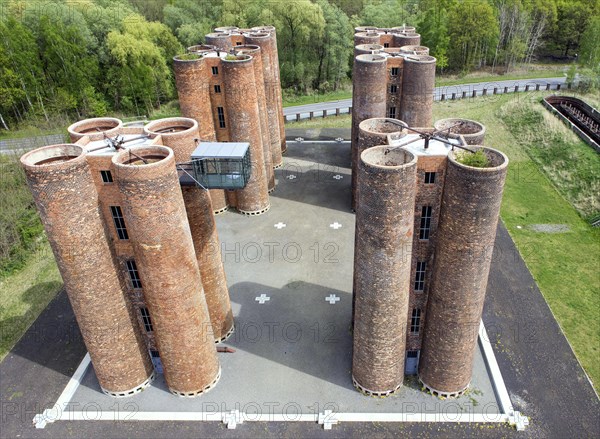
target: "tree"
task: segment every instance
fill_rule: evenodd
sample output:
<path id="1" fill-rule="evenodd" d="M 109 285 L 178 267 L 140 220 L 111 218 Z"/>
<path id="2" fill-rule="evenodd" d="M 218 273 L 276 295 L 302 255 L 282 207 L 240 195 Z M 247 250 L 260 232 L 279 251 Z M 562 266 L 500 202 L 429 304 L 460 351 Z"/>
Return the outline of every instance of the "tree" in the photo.
<path id="1" fill-rule="evenodd" d="M 373 26 L 385 28 L 400 26 L 404 24 L 409 25 L 414 25 L 417 20 L 417 16 L 411 11 L 407 9 L 407 2 L 402 0 L 367 0 L 364 4 L 363 8 L 359 15 L 359 22 L 363 25 Z"/>
<path id="2" fill-rule="evenodd" d="M 430 48 L 430 54 L 437 58 L 437 66 L 442 72 L 448 65 L 449 60 L 447 55 L 449 47 L 450 39 L 448 32 L 448 13 L 446 8 L 432 7 L 424 13 L 418 25 L 418 29 L 421 35 L 421 43 Z"/>
<path id="3" fill-rule="evenodd" d="M 107 71 L 108 90 L 111 94 L 116 107 L 128 112 L 134 112 L 138 115 L 147 114 L 156 106 L 160 106 L 162 102 L 173 97 L 173 87 L 170 63 L 174 55 L 180 52 L 182 48 L 176 39 L 165 25 L 157 22 L 148 23 L 142 16 L 136 14 L 124 18 L 120 30 L 111 31 L 107 37 L 107 48 L 112 61 Z"/>
<path id="4" fill-rule="evenodd" d="M 278 32 L 279 56 L 282 81 L 283 85 L 296 87 L 306 91 L 308 84 L 312 83 L 316 75 L 316 64 L 314 60 L 314 44 L 322 38 L 325 25 L 322 8 L 308 0 L 298 0 L 293 2 L 278 2 L 272 3 L 272 12 Z"/>
<path id="5" fill-rule="evenodd" d="M 572 49 L 578 49 L 583 32 L 586 28 L 589 18 L 600 12 L 597 0 L 557 0 L 557 22 L 555 27 L 552 32 L 551 37 L 556 47 L 563 51 L 563 56 L 567 57 Z"/>
<path id="6" fill-rule="evenodd" d="M 582 35 L 581 42 L 581 47 L 579 61 L 585 66 L 590 68 L 600 76 L 600 15 L 596 15 L 590 19 L 586 28 Z"/>
<path id="7" fill-rule="evenodd" d="M 495 47 L 498 36 L 498 24 L 493 7 L 486 0 L 473 0 L 468 2 L 460 2 L 449 12 L 448 27 L 448 33 L 451 43 L 449 53 L 450 67 L 457 70 L 468 71 L 473 68 L 485 65 L 490 54 L 491 48 Z"/>

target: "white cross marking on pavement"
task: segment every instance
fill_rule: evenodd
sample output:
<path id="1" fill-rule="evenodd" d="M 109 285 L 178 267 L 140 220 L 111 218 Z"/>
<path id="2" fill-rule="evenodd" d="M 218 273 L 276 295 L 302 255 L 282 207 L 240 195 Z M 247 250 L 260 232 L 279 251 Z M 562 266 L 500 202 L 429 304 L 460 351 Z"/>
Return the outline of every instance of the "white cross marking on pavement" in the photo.
<path id="1" fill-rule="evenodd" d="M 336 221 L 337 222 L 333 222 L 335 223 L 330 224 L 330 228 L 334 228 L 332 229 L 336 230 L 342 227 L 342 224 L 341 224 Z"/>
<path id="2" fill-rule="evenodd" d="M 329 303 L 333 305 L 337 302 L 341 300 L 339 296 L 338 298 L 335 294 L 330 294 L 329 296 L 324 299 L 329 302 Z"/>
<path id="3" fill-rule="evenodd" d="M 333 178 L 337 180 L 343 179 L 343 175 L 337 174 L 332 177 Z"/>
<path id="4" fill-rule="evenodd" d="M 280 230 L 281 230 L 281 229 L 286 227 L 286 224 L 281 222 L 280 222 L 276 224 L 275 223 L 274 227 Z"/>
<path id="5" fill-rule="evenodd" d="M 290 176 L 289 174 L 286 178 L 290 180 L 292 180 L 297 178 L 296 175 L 292 174 Z"/>
<path id="6" fill-rule="evenodd" d="M 270 300 L 270 296 L 269 298 L 266 294 L 262 293 L 261 295 L 255 298 L 255 300 L 259 302 L 261 305 Z"/>

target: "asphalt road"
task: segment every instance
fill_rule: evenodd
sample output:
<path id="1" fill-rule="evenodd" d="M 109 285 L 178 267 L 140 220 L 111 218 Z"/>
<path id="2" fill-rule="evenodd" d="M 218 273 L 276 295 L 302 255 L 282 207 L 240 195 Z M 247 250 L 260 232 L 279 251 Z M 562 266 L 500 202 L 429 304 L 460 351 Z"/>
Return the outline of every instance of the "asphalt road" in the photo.
<path id="1" fill-rule="evenodd" d="M 434 100 L 440 100 L 443 94 L 449 99 L 454 92 L 459 99 L 464 91 L 467 97 L 473 97 L 473 91 L 478 96 L 482 96 L 484 88 L 488 90 L 487 94 L 492 94 L 494 87 L 498 88 L 498 93 L 503 93 L 505 87 L 508 87 L 508 92 L 514 92 L 515 86 L 518 86 L 520 91 L 524 91 L 526 86 L 529 85 L 531 90 L 535 89 L 536 84 L 540 84 L 540 87 L 550 84 L 552 90 L 555 90 L 558 84 L 564 85 L 566 81 L 566 77 L 558 77 L 554 78 L 546 78 L 522 80 L 492 81 L 479 83 L 437 87 L 435 89 Z M 309 118 L 311 110 L 315 116 L 322 116 L 322 111 L 327 109 L 329 114 L 334 114 L 337 107 L 340 108 L 340 114 L 346 114 L 352 105 L 352 99 L 337 100 L 289 107 L 284 108 L 284 116 L 288 116 L 289 120 L 295 119 L 298 112 L 301 119 Z"/>

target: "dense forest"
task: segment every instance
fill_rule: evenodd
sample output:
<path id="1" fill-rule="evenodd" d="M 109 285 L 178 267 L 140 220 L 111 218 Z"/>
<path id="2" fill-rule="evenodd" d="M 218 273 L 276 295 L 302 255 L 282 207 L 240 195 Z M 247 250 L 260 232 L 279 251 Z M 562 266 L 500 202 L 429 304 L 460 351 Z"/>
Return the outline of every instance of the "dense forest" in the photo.
<path id="1" fill-rule="evenodd" d="M 172 57 L 191 45 L 201 43 L 205 34 L 217 26 L 233 25 L 243 27 L 271 24 L 277 26 L 282 82 L 287 93 L 327 92 L 344 86 L 350 80 L 353 26 L 362 25 L 390 27 L 406 24 L 415 25 L 422 36 L 422 43 L 430 47 L 440 70 L 461 73 L 484 68 L 497 72 L 510 72 L 515 66 L 550 59 L 560 59 L 575 62 L 597 81 L 600 71 L 600 0 L 240 0 L 0 0 L 0 129 L 13 129 L 32 121 L 49 124 L 58 117 L 69 119 L 103 115 L 112 112 L 128 115 L 144 115 L 176 98 L 171 68 Z"/>

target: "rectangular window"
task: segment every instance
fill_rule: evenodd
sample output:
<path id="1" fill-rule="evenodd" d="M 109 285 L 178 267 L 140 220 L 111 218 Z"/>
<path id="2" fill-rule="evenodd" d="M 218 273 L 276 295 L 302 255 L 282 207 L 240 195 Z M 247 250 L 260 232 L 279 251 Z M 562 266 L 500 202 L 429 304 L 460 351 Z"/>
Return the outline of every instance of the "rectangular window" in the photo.
<path id="1" fill-rule="evenodd" d="M 110 206 L 111 212 L 119 240 L 128 240 L 128 234 L 122 213 L 120 206 Z"/>
<path id="2" fill-rule="evenodd" d="M 238 46 L 242 45 L 242 43 L 240 42 L 236 42 L 237 47 Z"/>
<path id="3" fill-rule="evenodd" d="M 152 322 L 150 316 L 148 309 L 148 308 L 144 307 L 140 307 L 140 312 L 144 326 L 146 332 L 152 332 L 153 330 Z"/>
<path id="4" fill-rule="evenodd" d="M 396 107 L 389 107 L 388 109 L 388 113 L 387 117 L 390 118 L 395 118 L 396 116 Z"/>
<path id="5" fill-rule="evenodd" d="M 216 66 L 212 66 L 212 74 L 214 75 L 218 75 L 218 67 Z"/>
<path id="6" fill-rule="evenodd" d="M 407 358 L 418 358 L 419 354 L 419 351 L 417 350 L 407 350 L 406 353 Z"/>
<path id="7" fill-rule="evenodd" d="M 150 354 L 152 358 L 160 358 L 160 356 L 159 351 L 155 350 L 150 350 Z"/>
<path id="8" fill-rule="evenodd" d="M 420 224 L 419 233 L 419 240 L 427 240 L 429 239 L 431 219 L 432 213 L 432 206 L 423 206 L 422 208 Z"/>
<path id="9" fill-rule="evenodd" d="M 139 277 L 139 275 L 136 264 L 134 260 L 127 260 L 126 262 L 127 268 L 133 289 L 141 289 L 142 287 L 141 281 Z"/>
<path id="10" fill-rule="evenodd" d="M 398 89 L 397 90 L 397 86 L 396 84 L 392 84 L 390 87 L 390 93 L 394 94 L 397 93 Z"/>
<path id="11" fill-rule="evenodd" d="M 426 269 L 426 262 L 424 261 L 417 261 L 416 270 L 415 280 L 414 285 L 414 290 L 417 291 L 423 291 L 424 289 L 424 285 Z"/>
<path id="12" fill-rule="evenodd" d="M 416 308 L 412 310 L 412 312 L 410 330 L 411 334 L 418 334 L 420 329 L 421 310 L 417 308 Z"/>
<path id="13" fill-rule="evenodd" d="M 214 85 L 214 89 L 215 93 L 221 93 L 221 86 L 219 85 Z"/>
<path id="14" fill-rule="evenodd" d="M 434 172 L 425 172 L 425 181 L 424 179 L 425 184 L 434 184 L 435 182 L 436 173 Z"/>
<path id="15" fill-rule="evenodd" d="M 107 170 L 101 170 L 100 172 L 103 183 L 113 183 L 113 179 L 112 176 L 111 171 Z"/>
<path id="16" fill-rule="evenodd" d="M 391 70 L 391 76 L 398 76 L 399 74 L 399 68 L 397 67 L 392 67 Z"/>
<path id="17" fill-rule="evenodd" d="M 389 48 L 389 43 L 384 43 L 384 48 Z"/>
<path id="18" fill-rule="evenodd" d="M 217 107 L 217 109 L 219 125 L 220 128 L 224 128 L 226 127 L 225 120 L 224 111 L 223 107 Z"/>

